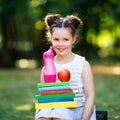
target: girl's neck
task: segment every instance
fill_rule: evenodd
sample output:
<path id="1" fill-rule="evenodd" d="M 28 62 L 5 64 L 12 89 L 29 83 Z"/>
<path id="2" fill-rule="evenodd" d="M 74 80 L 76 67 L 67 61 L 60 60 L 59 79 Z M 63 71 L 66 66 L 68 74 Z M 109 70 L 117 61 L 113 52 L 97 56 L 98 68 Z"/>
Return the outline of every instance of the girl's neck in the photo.
<path id="1" fill-rule="evenodd" d="M 65 64 L 73 61 L 75 57 L 75 54 L 71 52 L 71 53 L 66 56 L 60 56 L 56 55 L 55 58 L 55 62 L 61 64 Z"/>

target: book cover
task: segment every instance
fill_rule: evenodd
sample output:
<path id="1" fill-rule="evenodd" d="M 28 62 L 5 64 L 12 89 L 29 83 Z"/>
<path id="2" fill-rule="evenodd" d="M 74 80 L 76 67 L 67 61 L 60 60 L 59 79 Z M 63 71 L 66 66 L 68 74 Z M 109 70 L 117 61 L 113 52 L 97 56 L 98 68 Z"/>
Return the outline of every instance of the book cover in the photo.
<path id="1" fill-rule="evenodd" d="M 43 99 L 39 99 L 37 100 L 39 104 L 40 103 L 44 103 L 57 102 L 63 102 L 68 101 L 66 102 L 71 101 L 82 102 L 84 100 L 80 98 L 74 98 L 70 97 L 72 98 L 53 98 Z"/>
<path id="2" fill-rule="evenodd" d="M 70 101 L 68 102 L 60 102 L 46 103 L 35 103 L 35 109 L 37 110 L 43 108 L 74 108 L 78 107 L 78 103 L 74 101 Z"/>
<path id="3" fill-rule="evenodd" d="M 69 90 L 57 90 L 45 91 L 40 92 L 40 95 L 44 95 L 53 94 L 62 94 L 69 93 L 73 93 L 73 90 L 71 89 L 67 89 Z"/>
<path id="4" fill-rule="evenodd" d="M 75 94 L 73 93 L 69 93 L 71 94 L 57 94 L 45 95 L 40 96 L 42 95 L 35 95 L 35 99 L 37 100 L 40 99 L 53 98 L 62 98 L 75 97 Z"/>
<path id="5" fill-rule="evenodd" d="M 70 82 L 57 82 L 55 83 L 38 83 L 37 86 L 38 88 L 45 87 L 58 86 L 63 86 L 70 85 Z"/>
<path id="6" fill-rule="evenodd" d="M 38 103 L 47 103 L 50 102 L 48 103 L 53 102 L 59 102 L 70 101 L 74 101 L 74 98 L 70 97 L 71 98 L 55 98 L 43 99 L 38 99 Z"/>
<path id="7" fill-rule="evenodd" d="M 71 86 L 70 85 L 66 86 L 68 85 L 64 86 L 58 86 L 46 87 L 38 88 L 39 93 L 40 92 L 43 91 L 56 90 L 66 90 L 71 89 Z"/>

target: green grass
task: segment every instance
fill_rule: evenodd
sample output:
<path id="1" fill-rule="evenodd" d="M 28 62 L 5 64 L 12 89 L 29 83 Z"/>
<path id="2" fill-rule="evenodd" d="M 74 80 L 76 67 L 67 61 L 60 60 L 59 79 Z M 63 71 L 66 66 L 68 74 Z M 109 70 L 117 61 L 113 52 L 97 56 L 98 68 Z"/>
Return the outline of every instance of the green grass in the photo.
<path id="1" fill-rule="evenodd" d="M 37 90 L 36 86 L 39 81 L 40 75 L 40 70 L 13 70 L 9 69 L 11 70 L 0 70 L 0 120 L 34 120 L 34 116 L 35 112 L 34 105 L 35 100 L 34 99 L 34 95 L 37 94 Z M 96 106 L 97 110 L 104 110 L 108 111 L 108 114 L 109 120 L 115 120 L 120 119 L 120 76 L 109 75 L 103 74 L 94 74 L 95 85 L 96 97 Z"/>
<path id="2" fill-rule="evenodd" d="M 34 95 L 35 95 L 37 90 L 36 85 L 38 81 L 39 83 L 39 71 L 35 70 L 36 71 L 28 70 L 0 70 L 0 120 L 34 120 L 34 111 L 35 113 L 34 106 Z"/>
<path id="3" fill-rule="evenodd" d="M 95 84 L 96 98 L 96 106 L 97 110 L 103 110 L 108 111 L 108 116 L 109 120 L 119 120 L 120 118 L 120 76 L 109 75 L 97 74 L 98 75 L 94 75 Z"/>

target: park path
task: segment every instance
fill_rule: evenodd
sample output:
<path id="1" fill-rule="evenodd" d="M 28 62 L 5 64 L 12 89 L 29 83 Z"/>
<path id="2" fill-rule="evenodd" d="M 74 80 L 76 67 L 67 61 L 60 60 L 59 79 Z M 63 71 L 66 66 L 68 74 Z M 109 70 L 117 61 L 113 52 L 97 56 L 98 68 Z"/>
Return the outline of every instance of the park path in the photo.
<path id="1" fill-rule="evenodd" d="M 95 73 L 102 74 L 107 74 L 116 75 L 120 75 L 120 65 L 114 65 L 116 66 L 109 65 L 111 66 L 106 65 L 108 66 L 104 65 L 92 65 L 92 66 L 93 73 L 97 74 Z"/>

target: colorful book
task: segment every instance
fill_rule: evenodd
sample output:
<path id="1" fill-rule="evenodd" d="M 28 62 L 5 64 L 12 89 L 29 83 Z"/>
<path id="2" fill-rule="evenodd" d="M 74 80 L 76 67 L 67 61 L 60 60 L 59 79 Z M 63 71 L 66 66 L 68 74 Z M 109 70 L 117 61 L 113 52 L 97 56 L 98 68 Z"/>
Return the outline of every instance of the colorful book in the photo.
<path id="1" fill-rule="evenodd" d="M 67 89 L 69 90 L 57 90 L 45 91 L 40 92 L 40 95 L 44 95 L 53 94 L 62 94 L 69 93 L 73 93 L 73 90 L 71 89 Z"/>
<path id="2" fill-rule="evenodd" d="M 36 110 L 44 108 L 74 108 L 78 107 L 78 103 L 75 101 L 69 101 L 67 102 L 60 102 L 46 103 L 35 103 L 35 108 Z M 79 105 L 80 105 L 80 104 L 79 103 Z"/>
<path id="3" fill-rule="evenodd" d="M 44 87 L 38 88 L 39 93 L 40 92 L 43 91 L 56 90 L 68 90 L 69 89 L 78 90 L 78 91 L 82 89 L 77 86 L 67 85 L 65 86 L 58 86 Z"/>
<path id="4" fill-rule="evenodd" d="M 43 91 L 56 90 L 66 90 L 71 89 L 71 86 L 54 86 L 50 87 L 46 87 L 38 88 L 39 93 L 40 92 Z"/>
<path id="5" fill-rule="evenodd" d="M 55 98 L 43 99 L 38 99 L 38 103 L 47 103 L 50 102 L 48 103 L 53 102 L 59 102 L 70 101 L 74 101 L 74 98 L 70 97 L 71 98 Z"/>
<path id="6" fill-rule="evenodd" d="M 46 95 L 41 95 L 43 96 L 39 95 L 35 95 L 35 98 L 36 100 L 41 99 L 54 98 L 62 98 L 75 97 L 75 94 L 73 93 L 69 93 L 71 94 L 58 94 Z"/>
<path id="7" fill-rule="evenodd" d="M 70 85 L 70 82 L 56 82 L 54 83 L 38 83 L 37 86 L 38 88 L 45 87 L 58 86 L 63 86 Z"/>
<path id="8" fill-rule="evenodd" d="M 60 102 L 71 101 L 82 102 L 84 100 L 81 98 L 74 98 L 70 97 L 72 98 L 53 98 L 43 99 L 39 99 L 37 100 L 39 104 L 40 103 L 45 103 L 56 102 Z"/>

